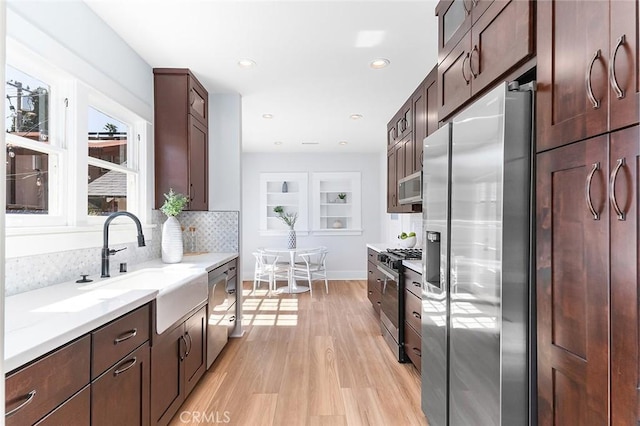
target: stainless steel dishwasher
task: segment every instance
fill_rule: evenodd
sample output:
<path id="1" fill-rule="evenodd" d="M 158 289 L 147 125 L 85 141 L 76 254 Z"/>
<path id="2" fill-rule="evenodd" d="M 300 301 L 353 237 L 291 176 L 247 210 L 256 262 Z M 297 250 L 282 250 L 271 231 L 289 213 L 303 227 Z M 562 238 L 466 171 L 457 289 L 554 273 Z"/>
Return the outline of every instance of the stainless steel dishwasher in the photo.
<path id="1" fill-rule="evenodd" d="M 229 336 L 234 330 L 236 322 L 236 260 L 234 259 L 208 273 L 208 305 L 207 310 L 208 314 L 207 337 L 207 369 L 211 366 L 226 344 Z"/>

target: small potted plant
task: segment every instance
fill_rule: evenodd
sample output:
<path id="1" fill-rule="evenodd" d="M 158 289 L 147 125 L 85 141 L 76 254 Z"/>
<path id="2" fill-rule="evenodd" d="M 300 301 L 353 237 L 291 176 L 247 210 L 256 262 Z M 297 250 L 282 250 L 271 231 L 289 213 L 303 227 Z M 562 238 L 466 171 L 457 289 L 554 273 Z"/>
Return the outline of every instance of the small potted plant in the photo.
<path id="1" fill-rule="evenodd" d="M 336 201 L 340 203 L 346 203 L 346 198 L 347 194 L 345 193 L 339 193 L 338 195 L 338 199 Z"/>
<path id="2" fill-rule="evenodd" d="M 292 213 L 288 213 L 284 210 L 283 206 L 277 206 L 273 208 L 273 210 L 277 217 L 285 223 L 290 228 L 288 234 L 288 243 L 287 247 L 290 249 L 296 248 L 296 234 L 294 228 L 295 224 L 297 220 L 298 216 L 297 212 Z"/>
<path id="3" fill-rule="evenodd" d="M 162 261 L 165 263 L 178 263 L 182 260 L 183 254 L 183 245 L 182 230 L 179 222 L 176 217 L 184 208 L 187 203 L 187 199 L 184 195 L 175 192 L 170 187 L 169 194 L 164 194 L 165 202 L 159 209 L 167 216 L 167 220 L 164 222 L 162 230 L 162 240 L 161 245 Z"/>
<path id="4" fill-rule="evenodd" d="M 404 248 L 412 248 L 415 246 L 416 242 L 416 236 L 415 232 L 412 232 L 408 233 L 402 232 L 398 237 L 400 246 Z"/>

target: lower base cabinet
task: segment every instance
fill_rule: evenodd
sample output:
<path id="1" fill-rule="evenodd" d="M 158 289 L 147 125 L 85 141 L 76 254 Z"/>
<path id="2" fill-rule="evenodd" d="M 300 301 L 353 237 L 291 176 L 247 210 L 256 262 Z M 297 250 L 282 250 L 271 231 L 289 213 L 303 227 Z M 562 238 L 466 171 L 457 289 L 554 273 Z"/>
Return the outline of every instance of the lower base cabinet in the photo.
<path id="1" fill-rule="evenodd" d="M 88 384 L 83 389 L 68 400 L 35 424 L 37 426 L 57 426 L 61 425 L 70 426 L 85 426 L 91 423 L 91 388 Z"/>
<path id="2" fill-rule="evenodd" d="M 109 425 L 129 426 L 149 426 L 150 362 L 150 351 L 149 344 L 145 343 L 95 380 L 92 384 L 91 395 L 91 426 Z"/>
<path id="3" fill-rule="evenodd" d="M 186 398 L 193 389 L 206 370 L 206 306 L 203 306 L 189 318 L 175 327 L 158 336 L 151 349 L 151 381 L 153 385 L 151 392 L 151 424 L 156 425 L 167 425 Z"/>
<path id="4" fill-rule="evenodd" d="M 406 353 L 413 364 L 420 373 L 421 369 L 421 322 L 422 302 L 421 298 L 422 280 L 422 275 L 419 273 L 410 269 L 405 269 L 404 274 L 405 297 L 404 300 L 405 305 L 404 332 L 405 339 L 404 344 Z"/>

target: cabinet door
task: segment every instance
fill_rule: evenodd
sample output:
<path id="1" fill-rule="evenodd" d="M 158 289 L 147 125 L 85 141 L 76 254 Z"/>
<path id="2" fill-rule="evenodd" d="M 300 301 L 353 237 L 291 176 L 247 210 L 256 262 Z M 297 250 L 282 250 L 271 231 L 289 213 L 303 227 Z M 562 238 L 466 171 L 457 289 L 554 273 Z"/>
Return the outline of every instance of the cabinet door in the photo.
<path id="1" fill-rule="evenodd" d="M 397 189 L 396 166 L 397 147 L 393 147 L 388 151 L 387 162 L 387 212 L 392 213 L 396 212 L 397 205 Z"/>
<path id="2" fill-rule="evenodd" d="M 541 151 L 607 132 L 608 123 L 608 98 L 609 86 L 607 70 L 609 54 L 609 27 L 608 23 L 609 9 L 609 1 L 553 0 L 537 1 L 537 150 Z"/>
<path id="3" fill-rule="evenodd" d="M 183 324 L 165 335 L 161 336 L 151 349 L 151 364 L 151 424 L 167 425 L 185 398 L 185 393 L 182 364 L 186 348 Z"/>
<path id="4" fill-rule="evenodd" d="M 208 178 L 207 167 L 208 161 L 207 138 L 207 129 L 190 115 L 189 118 L 189 205 L 188 203 L 189 210 L 196 211 L 204 211 L 208 210 Z"/>
<path id="5" fill-rule="evenodd" d="M 412 95 L 412 109 L 414 117 L 413 140 L 414 159 L 413 170 L 415 171 L 422 170 L 422 162 L 423 140 L 427 136 L 428 118 L 428 100 L 426 88 L 426 79 Z"/>
<path id="6" fill-rule="evenodd" d="M 438 63 L 442 62 L 450 53 L 468 31 L 471 27 L 472 21 L 471 14 L 474 0 L 443 0 L 438 3 L 435 13 L 438 17 Z"/>
<path id="7" fill-rule="evenodd" d="M 398 176 L 398 180 L 403 178 L 415 172 L 414 143 L 411 133 L 401 142 L 403 144 L 404 156 L 404 164 L 403 168 L 404 172 L 403 174 Z"/>
<path id="8" fill-rule="evenodd" d="M 529 57 L 534 53 L 533 26 L 533 3 L 528 1 L 510 0 L 512 1 L 495 1 L 472 27 L 472 46 L 469 61 L 472 78 L 472 94 L 474 95 L 480 92 L 512 68 Z"/>
<path id="9" fill-rule="evenodd" d="M 185 397 L 189 395 L 206 370 L 206 330 L 207 322 L 206 307 L 203 307 L 186 321 L 185 326 L 185 338 L 187 342 L 187 348 L 184 359 Z"/>
<path id="10" fill-rule="evenodd" d="M 397 129 L 395 125 L 395 117 L 387 126 L 388 148 L 392 147 L 396 142 L 397 140 Z"/>
<path id="11" fill-rule="evenodd" d="M 540 425 L 603 425 L 608 423 L 609 309 L 608 271 L 609 267 L 608 234 L 609 220 L 607 194 L 608 171 L 607 152 L 607 136 L 596 138 L 543 153 L 538 155 L 536 188 L 537 294 L 538 419 Z M 598 216 L 594 217 L 589 207 L 590 202 Z"/>
<path id="12" fill-rule="evenodd" d="M 638 244 L 638 211 L 639 147 L 640 133 L 637 126 L 610 134 L 610 169 L 614 175 L 612 191 L 615 190 L 615 199 L 620 210 L 625 214 L 624 220 L 620 220 L 612 202 L 610 207 L 611 259 L 610 283 L 611 287 L 611 405 L 612 425 L 633 425 L 638 424 L 639 354 L 639 322 L 640 318 L 638 302 L 638 266 L 640 259 Z M 625 161 L 615 174 L 616 168 L 620 160 Z"/>
<path id="13" fill-rule="evenodd" d="M 188 99 L 189 105 L 189 113 L 199 121 L 206 127 L 208 127 L 208 93 L 195 77 L 189 72 L 189 95 Z"/>
<path id="14" fill-rule="evenodd" d="M 150 421 L 149 401 L 150 383 L 150 352 L 148 341 L 119 362 L 92 383 L 91 402 L 91 426 L 105 425 L 134 426 L 149 425 Z"/>
<path id="15" fill-rule="evenodd" d="M 639 119 L 640 77 L 638 70 L 638 65 L 640 58 L 639 46 L 637 36 L 640 32 L 640 3 L 636 1 L 610 1 L 610 20 L 611 24 L 610 35 L 610 68 L 613 72 L 610 76 L 610 129 L 614 130 L 637 123 Z"/>
<path id="16" fill-rule="evenodd" d="M 470 53 L 471 34 L 467 33 L 463 39 L 453 48 L 449 54 L 438 66 L 438 85 L 439 119 L 444 120 L 470 97 L 471 93 L 471 84 L 472 76 L 468 64 Z"/>

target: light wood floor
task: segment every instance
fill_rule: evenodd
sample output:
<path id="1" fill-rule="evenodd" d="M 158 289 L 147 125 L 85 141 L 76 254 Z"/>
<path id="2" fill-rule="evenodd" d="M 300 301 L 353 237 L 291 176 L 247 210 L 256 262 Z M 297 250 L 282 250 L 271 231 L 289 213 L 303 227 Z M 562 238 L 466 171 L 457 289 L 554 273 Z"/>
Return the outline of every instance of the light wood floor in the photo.
<path id="1" fill-rule="evenodd" d="M 242 338 L 231 339 L 221 354 L 173 419 L 171 425 L 224 423 L 228 424 L 258 426 L 265 425 L 385 425 L 426 425 L 420 406 L 420 376 L 411 364 L 401 364 L 396 361 L 380 334 L 378 321 L 366 296 L 366 281 L 329 281 L 329 295 L 324 293 L 324 283 L 315 282 L 313 299 L 310 294 L 266 296 L 264 290 L 251 295 L 251 283 L 244 283 L 244 317 L 245 333 Z"/>

